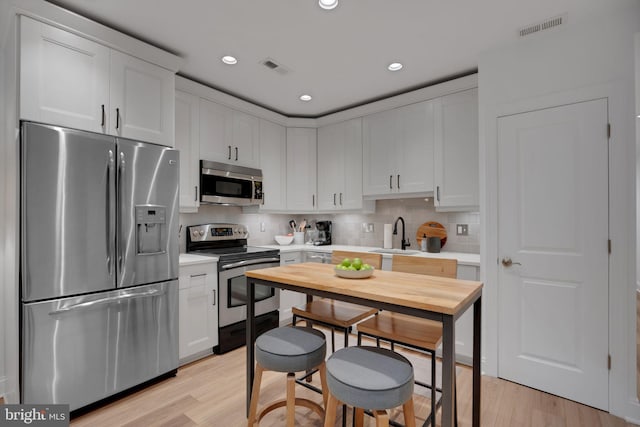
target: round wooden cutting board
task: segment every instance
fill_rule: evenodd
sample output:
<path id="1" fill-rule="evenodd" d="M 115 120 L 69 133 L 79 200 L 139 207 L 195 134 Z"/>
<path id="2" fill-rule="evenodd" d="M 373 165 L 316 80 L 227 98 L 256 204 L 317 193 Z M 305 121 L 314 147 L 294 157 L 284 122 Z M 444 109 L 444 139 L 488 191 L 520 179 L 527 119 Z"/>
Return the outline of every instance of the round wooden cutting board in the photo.
<path id="1" fill-rule="evenodd" d="M 416 235 L 416 239 L 418 243 L 418 246 L 420 246 L 424 234 L 428 237 L 441 237 L 441 247 L 444 247 L 447 239 L 447 232 L 444 226 L 437 222 L 433 221 L 429 221 L 421 225 L 418 229 Z"/>

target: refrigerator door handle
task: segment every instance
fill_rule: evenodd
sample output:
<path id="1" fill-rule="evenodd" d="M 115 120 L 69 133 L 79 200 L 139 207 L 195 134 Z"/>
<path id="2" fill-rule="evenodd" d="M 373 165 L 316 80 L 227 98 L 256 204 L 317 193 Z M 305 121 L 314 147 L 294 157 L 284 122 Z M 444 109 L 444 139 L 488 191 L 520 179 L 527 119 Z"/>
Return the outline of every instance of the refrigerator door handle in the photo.
<path id="1" fill-rule="evenodd" d="M 147 291 L 139 293 L 129 294 L 104 298 L 99 299 L 76 304 L 50 312 L 49 315 L 57 315 L 80 309 L 84 309 L 96 306 L 97 305 L 102 305 L 134 299 L 163 295 L 165 292 L 158 289 Z"/>
<path id="2" fill-rule="evenodd" d="M 123 220 L 122 213 L 123 202 L 122 199 L 122 181 L 126 163 L 125 160 L 125 156 L 124 152 L 120 152 L 119 158 L 120 157 L 118 165 L 117 184 L 117 188 L 116 192 L 118 197 L 118 201 L 117 205 L 118 215 L 117 221 L 119 229 L 122 231 Z M 123 252 L 123 243 L 125 239 L 122 235 L 118 237 L 118 265 L 119 277 L 122 277 L 122 273 L 124 257 Z"/>
<path id="3" fill-rule="evenodd" d="M 113 184 L 112 184 L 114 164 L 114 154 L 112 150 L 108 150 L 108 157 L 107 173 L 106 186 L 106 208 L 107 212 L 106 231 L 107 255 L 107 271 L 109 276 L 113 276 L 113 272 L 115 259 L 114 255 L 115 249 L 115 240 L 112 236 L 115 224 L 114 212 L 113 205 L 114 207 L 112 190 Z"/>

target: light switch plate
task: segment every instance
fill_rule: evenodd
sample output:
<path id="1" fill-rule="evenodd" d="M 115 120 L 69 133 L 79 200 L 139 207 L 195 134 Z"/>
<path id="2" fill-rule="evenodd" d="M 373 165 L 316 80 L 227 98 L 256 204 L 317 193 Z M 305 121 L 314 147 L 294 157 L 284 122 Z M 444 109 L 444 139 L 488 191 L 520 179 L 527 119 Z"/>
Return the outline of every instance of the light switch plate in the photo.
<path id="1" fill-rule="evenodd" d="M 456 235 L 463 236 L 467 236 L 468 234 L 468 224 L 457 224 L 456 229 Z"/>
<path id="2" fill-rule="evenodd" d="M 374 231 L 374 224 L 372 223 L 362 223 L 362 232 L 365 233 L 373 233 Z"/>

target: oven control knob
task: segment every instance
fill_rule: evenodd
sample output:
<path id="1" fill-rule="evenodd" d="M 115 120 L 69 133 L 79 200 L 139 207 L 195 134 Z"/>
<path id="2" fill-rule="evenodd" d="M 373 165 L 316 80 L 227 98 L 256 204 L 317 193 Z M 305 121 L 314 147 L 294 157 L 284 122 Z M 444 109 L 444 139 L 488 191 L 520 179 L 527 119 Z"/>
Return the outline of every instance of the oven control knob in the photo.
<path id="1" fill-rule="evenodd" d="M 199 230 L 198 234 L 202 237 L 202 235 L 203 237 L 205 233 L 204 230 Z"/>

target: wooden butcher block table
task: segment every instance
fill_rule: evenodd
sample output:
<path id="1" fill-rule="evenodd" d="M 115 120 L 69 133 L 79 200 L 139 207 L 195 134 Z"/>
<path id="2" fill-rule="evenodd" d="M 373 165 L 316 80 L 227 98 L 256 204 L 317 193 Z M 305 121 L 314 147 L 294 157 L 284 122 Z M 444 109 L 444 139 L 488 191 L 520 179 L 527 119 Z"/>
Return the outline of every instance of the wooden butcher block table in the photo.
<path id="1" fill-rule="evenodd" d="M 333 264 L 304 263 L 249 271 L 245 273 L 248 279 L 247 332 L 247 412 L 249 407 L 250 395 L 253 382 L 255 358 L 253 345 L 256 339 L 255 324 L 255 285 L 264 285 L 362 305 L 439 321 L 443 323 L 442 400 L 442 426 L 454 426 L 455 334 L 455 321 L 472 305 L 474 310 L 473 379 L 473 426 L 480 427 L 480 337 L 482 284 L 478 282 L 399 272 L 376 270 L 369 279 L 346 279 L 335 276 Z"/>

